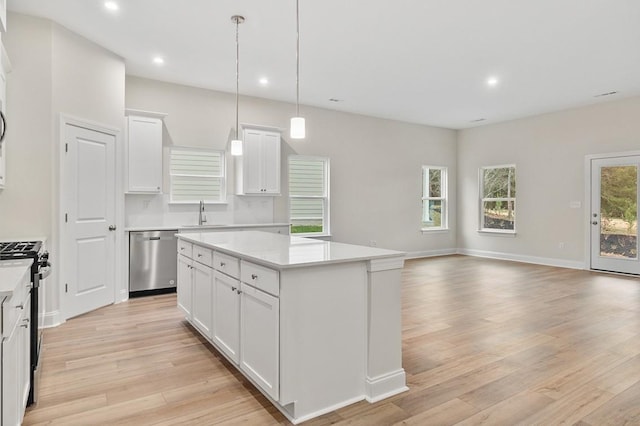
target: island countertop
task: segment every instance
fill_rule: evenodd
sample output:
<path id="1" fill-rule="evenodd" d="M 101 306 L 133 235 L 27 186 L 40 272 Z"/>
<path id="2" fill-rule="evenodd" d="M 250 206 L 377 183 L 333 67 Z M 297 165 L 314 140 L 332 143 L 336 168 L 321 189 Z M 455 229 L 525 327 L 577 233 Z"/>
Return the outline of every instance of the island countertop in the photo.
<path id="1" fill-rule="evenodd" d="M 257 231 L 243 231 L 239 232 L 207 232 L 184 234 L 178 234 L 179 239 L 224 252 L 228 254 L 240 256 L 261 264 L 281 269 L 305 266 L 320 265 L 377 259 L 405 257 L 405 253 L 398 251 L 305 238 Z"/>

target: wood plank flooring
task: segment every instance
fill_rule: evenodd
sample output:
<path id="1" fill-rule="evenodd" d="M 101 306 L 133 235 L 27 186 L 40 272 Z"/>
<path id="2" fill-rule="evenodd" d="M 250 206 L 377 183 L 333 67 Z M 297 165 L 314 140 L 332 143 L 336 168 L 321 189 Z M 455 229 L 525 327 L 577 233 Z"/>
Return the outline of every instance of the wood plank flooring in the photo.
<path id="1" fill-rule="evenodd" d="M 407 261 L 403 274 L 403 365 L 407 373 L 409 391 L 371 405 L 364 401 L 304 423 L 310 425 L 518 425 L 640 425 L 640 281 L 636 278 L 460 256 Z M 252 425 L 274 425 L 289 424 L 279 412 L 185 322 L 176 307 L 175 294 L 135 299 L 70 320 L 59 327 L 46 330 L 39 405 L 28 410 L 23 424 L 108 425 L 226 425 L 242 423 Z"/>

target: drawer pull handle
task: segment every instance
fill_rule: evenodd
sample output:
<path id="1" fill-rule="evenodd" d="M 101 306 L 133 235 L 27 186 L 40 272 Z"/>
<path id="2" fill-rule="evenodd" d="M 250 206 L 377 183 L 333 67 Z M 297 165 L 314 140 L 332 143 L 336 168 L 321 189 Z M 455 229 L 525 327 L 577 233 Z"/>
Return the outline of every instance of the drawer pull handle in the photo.
<path id="1" fill-rule="evenodd" d="M 24 309 L 24 305 L 22 304 L 20 304 L 15 307 L 22 310 Z"/>
<path id="2" fill-rule="evenodd" d="M 185 247 L 180 247 L 181 252 L 182 251 L 185 250 Z"/>
<path id="3" fill-rule="evenodd" d="M 239 296 L 242 292 L 242 291 L 238 289 L 237 291 L 236 289 L 236 291 Z"/>
<path id="4" fill-rule="evenodd" d="M 235 287 L 231 287 L 232 291 L 236 291 L 237 288 Z"/>
<path id="5" fill-rule="evenodd" d="M 255 274 L 252 274 L 251 277 L 254 281 L 255 280 L 259 277 Z"/>
<path id="6" fill-rule="evenodd" d="M 198 259 L 199 258 L 202 257 L 202 254 L 197 254 Z"/>
<path id="7" fill-rule="evenodd" d="M 24 328 L 28 328 L 30 326 L 27 324 L 21 324 L 20 327 Z"/>
<path id="8" fill-rule="evenodd" d="M 223 267 L 227 264 L 224 262 L 220 262 L 220 266 Z"/>

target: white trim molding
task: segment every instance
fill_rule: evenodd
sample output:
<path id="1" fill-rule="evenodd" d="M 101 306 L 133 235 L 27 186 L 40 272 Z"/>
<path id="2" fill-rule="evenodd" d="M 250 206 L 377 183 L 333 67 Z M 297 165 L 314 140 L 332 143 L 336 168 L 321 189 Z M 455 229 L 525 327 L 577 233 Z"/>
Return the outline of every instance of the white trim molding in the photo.
<path id="1" fill-rule="evenodd" d="M 570 260 L 551 258 L 547 258 L 532 256 L 506 253 L 469 249 L 458 249 L 457 253 L 463 255 L 511 261 L 549 266 L 583 270 L 585 269 L 583 260 Z"/>
<path id="2" fill-rule="evenodd" d="M 371 403 L 374 403 L 392 396 L 410 390 L 406 385 L 406 378 L 404 369 L 401 369 L 387 374 L 372 378 L 368 377 L 366 379 L 366 400 Z"/>
<path id="3" fill-rule="evenodd" d="M 415 259 L 433 257 L 445 256 L 459 253 L 457 248 L 450 248 L 446 249 L 432 250 L 422 251 L 408 252 L 405 257 L 405 259 Z"/>

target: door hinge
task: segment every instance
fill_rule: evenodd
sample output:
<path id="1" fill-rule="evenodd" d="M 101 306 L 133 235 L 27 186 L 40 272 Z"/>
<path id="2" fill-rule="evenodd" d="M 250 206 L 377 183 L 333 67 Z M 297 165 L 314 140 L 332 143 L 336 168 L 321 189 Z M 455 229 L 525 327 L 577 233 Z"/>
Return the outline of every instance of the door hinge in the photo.
<path id="1" fill-rule="evenodd" d="M 68 293 L 68 283 L 65 283 L 65 293 Z"/>
<path id="2" fill-rule="evenodd" d="M 68 143 L 65 143 L 65 153 L 69 152 L 68 151 Z"/>
<path id="3" fill-rule="evenodd" d="M 68 215 L 69 214 L 65 213 L 65 223 L 69 222 L 68 221 Z"/>

